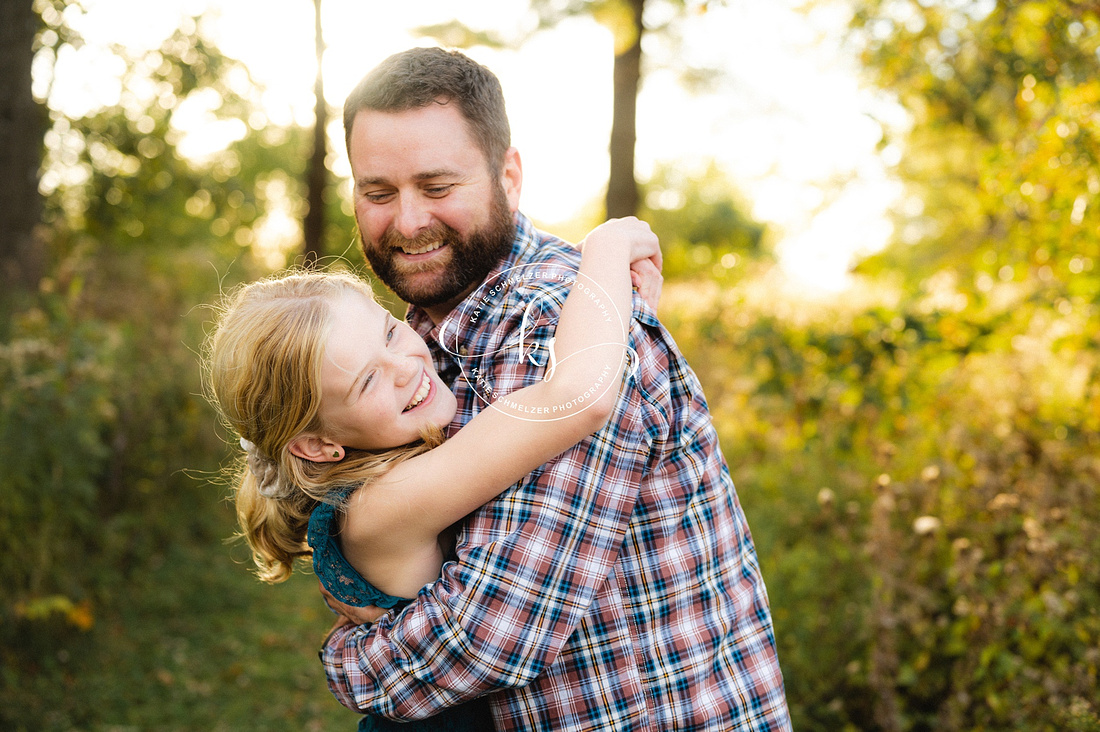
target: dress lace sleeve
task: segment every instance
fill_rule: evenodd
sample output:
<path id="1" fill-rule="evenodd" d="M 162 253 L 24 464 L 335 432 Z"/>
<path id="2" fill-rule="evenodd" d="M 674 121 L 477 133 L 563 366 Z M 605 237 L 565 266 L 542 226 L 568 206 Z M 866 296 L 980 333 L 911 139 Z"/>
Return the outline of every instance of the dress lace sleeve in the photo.
<path id="1" fill-rule="evenodd" d="M 321 503 L 313 510 L 308 524 L 307 541 L 313 552 L 312 561 L 315 573 L 326 590 L 343 603 L 356 607 L 374 606 L 389 609 L 408 603 L 411 599 L 397 597 L 384 593 L 369 583 L 347 560 L 342 553 L 337 538 L 339 532 L 338 507 L 328 503 Z"/>

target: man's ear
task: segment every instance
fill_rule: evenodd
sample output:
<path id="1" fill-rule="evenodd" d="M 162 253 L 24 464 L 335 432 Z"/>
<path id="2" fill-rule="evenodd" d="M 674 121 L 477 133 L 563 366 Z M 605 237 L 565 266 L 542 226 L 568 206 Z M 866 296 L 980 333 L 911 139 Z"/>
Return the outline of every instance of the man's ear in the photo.
<path id="1" fill-rule="evenodd" d="M 344 448 L 336 443 L 318 436 L 310 434 L 302 434 L 293 438 L 288 444 L 288 449 L 293 455 L 306 460 L 319 463 L 340 461 L 344 456 Z"/>
<path id="2" fill-rule="evenodd" d="M 501 177 L 501 182 L 511 212 L 514 213 L 519 210 L 519 203 L 522 184 L 522 164 L 518 150 L 514 147 L 510 147 L 505 154 L 505 159 Z"/>

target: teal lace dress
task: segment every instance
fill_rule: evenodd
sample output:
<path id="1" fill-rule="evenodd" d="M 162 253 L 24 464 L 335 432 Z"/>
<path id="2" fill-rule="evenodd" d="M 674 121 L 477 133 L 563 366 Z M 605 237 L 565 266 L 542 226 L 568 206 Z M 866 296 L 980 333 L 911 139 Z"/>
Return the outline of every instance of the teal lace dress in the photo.
<path id="1" fill-rule="evenodd" d="M 338 508 L 322 502 L 311 514 L 308 527 L 307 541 L 313 551 L 313 563 L 314 571 L 325 588 L 341 602 L 355 607 L 374 606 L 390 609 L 404 607 L 412 600 L 388 595 L 367 582 L 343 556 L 336 538 L 339 530 Z M 358 732 L 491 732 L 494 728 L 488 702 L 485 696 L 456 707 L 452 707 L 431 718 L 410 722 L 395 722 L 379 716 L 367 715 L 360 719 Z"/>

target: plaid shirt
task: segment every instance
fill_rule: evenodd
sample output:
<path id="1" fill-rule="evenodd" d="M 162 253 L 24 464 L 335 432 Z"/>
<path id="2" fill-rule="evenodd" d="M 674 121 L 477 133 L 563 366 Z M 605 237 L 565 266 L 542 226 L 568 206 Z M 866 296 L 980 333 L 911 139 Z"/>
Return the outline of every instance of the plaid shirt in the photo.
<path id="1" fill-rule="evenodd" d="M 756 553 L 697 378 L 651 310 L 636 298 L 630 340 L 640 367 L 628 380 L 609 424 L 468 517 L 458 540 L 456 561 L 445 564 L 440 580 L 424 588 L 409 607 L 370 626 L 344 626 L 329 637 L 321 654 L 331 690 L 346 707 L 400 719 L 420 718 L 490 691 L 497 730 L 744 730 L 763 731 L 791 729 L 768 604 Z M 516 345 L 521 336 L 531 345 L 551 337 L 564 292 L 544 278 L 533 285 L 475 292 L 437 328 L 415 308 L 409 319 L 432 346 L 440 372 L 453 381 L 459 405 L 455 426 L 467 423 L 485 404 L 485 388 L 504 395 L 541 377 L 542 371 Z M 576 271 L 578 256 L 574 249 L 537 231 L 520 214 L 512 253 L 490 276 L 487 283 L 520 267 L 559 265 Z M 495 354 L 491 363 L 475 363 L 475 354 Z M 479 379 L 471 379 L 471 364 L 480 365 Z"/>

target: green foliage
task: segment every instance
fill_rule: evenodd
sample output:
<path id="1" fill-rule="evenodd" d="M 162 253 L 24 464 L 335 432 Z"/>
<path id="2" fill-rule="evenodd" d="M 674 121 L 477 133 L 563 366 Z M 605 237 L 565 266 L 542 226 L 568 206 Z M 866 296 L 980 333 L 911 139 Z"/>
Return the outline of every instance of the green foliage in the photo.
<path id="1" fill-rule="evenodd" d="M 225 85 L 229 70 L 242 75 L 244 69 L 214 51 L 191 30 L 179 30 L 159 49 L 131 59 L 121 47 L 114 52 L 126 61 L 119 104 L 99 110 L 88 117 L 73 121 L 55 112 L 49 140 L 43 185 L 53 193 L 47 199 L 46 221 L 82 232 L 101 246 L 124 249 L 136 246 L 168 250 L 202 241 L 234 242 L 227 234 L 252 224 L 261 214 L 252 184 L 257 171 L 243 169 L 242 156 L 233 148 L 203 167 L 195 167 L 176 150 L 184 133 L 173 125 L 174 117 L 186 103 L 220 111 L 222 124 L 236 122 L 236 136 L 244 138 L 247 102 Z"/>
<path id="2" fill-rule="evenodd" d="M 945 268 L 956 272 L 960 287 L 981 299 L 995 282 L 1008 280 L 1043 298 L 1078 297 L 1095 302 L 1100 294 L 1100 273 L 1095 266 L 1100 253 L 1100 212 L 1093 202 L 1100 189 L 1097 161 L 1100 153 L 1100 127 L 1094 112 L 1100 97 L 1100 16 L 1095 5 L 1068 0 L 967 3 L 859 0 L 853 23 L 865 48 L 864 62 L 877 83 L 894 94 L 912 115 L 913 125 L 902 139 L 906 153 L 897 173 L 908 185 L 916 204 L 899 216 L 900 241 L 884 255 L 864 264 L 865 271 L 900 270 L 916 283 Z"/>
<path id="3" fill-rule="evenodd" d="M 124 308 L 125 319 L 111 321 L 95 313 L 93 297 L 80 286 L 85 280 L 75 277 L 61 283 L 47 279 L 37 303 L 10 316 L 10 328 L 0 343 L 0 453 L 6 465 L 0 498 L 2 528 L 0 574 L 9 592 L 0 606 L 6 636 L 13 631 L 12 619 L 33 617 L 52 607 L 71 617 L 76 626 L 86 625 L 79 606 L 40 599 L 56 596 L 75 602 L 100 602 L 152 548 L 177 537 L 194 527 L 156 509 L 188 506 L 197 496 L 191 481 L 178 471 L 210 462 L 218 445 L 209 433 L 210 413 L 199 396 L 193 356 L 183 345 L 185 338 L 181 319 L 165 319 L 171 311 L 147 297 L 111 303 L 116 310 Z"/>
<path id="4" fill-rule="evenodd" d="M 768 298 L 757 302 L 746 287 L 724 293 L 695 286 L 682 293 L 674 287 L 666 301 L 665 318 L 701 376 L 758 545 L 774 611 L 780 652 L 797 729 L 1022 730 L 1086 729 L 1100 721 L 1093 692 L 1100 658 L 1100 571 L 1090 559 L 1100 546 L 1100 359 L 1095 336 L 1064 338 L 1088 320 L 1095 335 L 1096 313 L 1090 308 L 1061 315 L 1042 310 L 1013 315 L 941 308 L 926 299 L 869 308 L 827 308 L 814 317 Z"/>
<path id="5" fill-rule="evenodd" d="M 670 165 L 661 165 L 646 184 L 645 208 L 639 215 L 650 223 L 661 242 L 664 259 L 664 273 L 666 277 L 711 276 L 720 280 L 741 279 L 750 269 L 750 265 L 772 260 L 765 247 L 765 227 L 749 218 L 744 212 L 747 207 L 737 196 L 735 184 L 713 163 L 700 174 L 689 174 L 681 168 Z"/>
<path id="6" fill-rule="evenodd" d="M 74 121 L 55 111 L 48 139 L 42 186 L 47 190 L 45 222 L 70 235 L 54 241 L 61 260 L 74 245 L 156 258 L 162 266 L 185 250 L 221 262 L 255 254 L 268 269 L 285 262 L 282 251 L 269 258 L 263 227 L 273 213 L 300 220 L 304 212 L 304 170 L 312 140 L 309 130 L 272 126 L 258 107 L 263 90 L 251 80 L 244 64 L 225 56 L 198 33 L 195 19 L 187 19 L 157 50 L 136 54 L 120 46 L 112 49 L 124 68 L 120 101 Z M 352 242 L 355 230 L 350 211 L 333 185 L 326 193 L 327 221 L 325 253 L 343 254 Z M 226 149 L 197 157 L 184 155 L 187 131 L 198 117 L 206 130 L 224 135 Z M 55 45 L 42 47 L 38 54 L 52 61 L 62 43 L 79 43 L 65 27 L 64 15 L 44 13 Z M 291 259 L 300 252 L 301 241 L 280 242 Z"/>
<path id="7" fill-rule="evenodd" d="M 786 306 L 733 293 L 720 302 L 693 296 L 677 332 L 699 330 L 688 342 L 711 395 L 733 469 L 761 547 L 798 729 L 969 730 L 1085 730 L 1100 727 L 1095 691 L 1100 655 L 1099 577 L 1090 560 L 1098 548 L 1100 413 L 1100 277 L 1095 268 L 1100 218 L 1092 202 L 1100 188 L 1097 176 L 1100 19 L 1093 4 L 1051 0 L 973 3 L 857 0 L 852 24 L 869 74 L 907 108 L 914 124 L 883 141 L 904 149 L 897 171 L 911 196 L 898 213 L 897 242 L 859 268 L 900 288 L 885 305 L 774 315 Z"/>
<path id="8" fill-rule="evenodd" d="M 50 299 L 46 309 L 36 308 L 16 315 L 0 352 L 0 382 L 5 386 L 0 398 L 0 458 L 5 463 L 4 489 L 0 494 L 0 576 L 11 593 L 1 612 L 10 618 L 16 598 L 43 591 L 54 566 L 75 562 L 81 555 L 84 541 L 95 532 L 96 481 L 105 473 L 110 448 L 102 440 L 118 413 L 110 397 L 110 364 L 119 346 L 108 331 L 95 323 L 75 322 L 62 300 Z M 48 588 L 72 592 L 72 587 Z"/>

